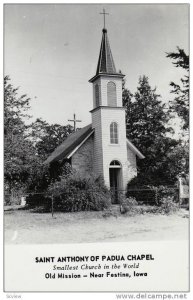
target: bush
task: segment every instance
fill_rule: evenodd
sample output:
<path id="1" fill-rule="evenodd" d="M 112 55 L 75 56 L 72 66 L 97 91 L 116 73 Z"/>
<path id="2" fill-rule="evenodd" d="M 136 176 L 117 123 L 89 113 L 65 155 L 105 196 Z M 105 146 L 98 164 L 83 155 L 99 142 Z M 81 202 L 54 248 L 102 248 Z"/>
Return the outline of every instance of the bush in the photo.
<path id="1" fill-rule="evenodd" d="M 137 213 L 136 207 L 138 204 L 135 198 L 133 197 L 126 198 L 123 194 L 120 198 L 120 212 L 123 214 L 127 212 L 130 212 Z"/>
<path id="2" fill-rule="evenodd" d="M 173 200 L 171 201 L 178 202 L 179 200 L 177 185 L 176 187 L 160 186 L 157 189 L 158 200 L 158 204 L 162 204 L 163 200 L 163 199 L 167 199 L 168 197 L 168 199 L 172 198 Z"/>
<path id="3" fill-rule="evenodd" d="M 68 176 L 61 176 L 60 180 L 53 183 L 49 186 L 48 191 L 48 196 L 53 196 L 54 204 L 54 211 L 64 211 L 68 212 L 77 211 L 96 210 L 97 211 L 102 210 L 109 207 L 110 203 L 111 203 L 110 194 L 108 190 L 105 186 L 103 180 L 93 175 L 88 176 L 85 178 L 83 178 L 78 174 L 74 172 Z"/>
<path id="4" fill-rule="evenodd" d="M 138 204 L 158 205 L 161 205 L 161 201 L 163 197 L 173 197 L 173 202 L 178 202 L 179 200 L 179 196 L 178 187 L 176 186 L 167 186 L 159 185 L 161 186 L 146 185 L 148 186 L 142 185 L 133 185 L 133 187 L 131 183 L 128 183 L 127 192 L 126 196 L 129 197 L 133 197 L 137 200 Z"/>
<path id="5" fill-rule="evenodd" d="M 26 204 L 25 208 L 28 209 L 33 209 L 34 212 L 36 212 L 35 208 L 37 208 L 37 212 L 50 212 L 51 210 L 51 198 L 42 193 L 35 193 L 33 194 L 34 193 L 30 194 L 26 197 Z"/>
<path id="6" fill-rule="evenodd" d="M 38 172 L 31 180 L 28 187 L 27 191 L 28 195 L 26 198 L 26 209 L 33 209 L 33 211 L 42 212 L 47 212 L 51 211 L 52 201 L 51 197 L 47 194 L 47 190 L 49 185 L 54 182 L 60 179 L 60 176 L 67 176 L 72 173 L 72 169 L 69 163 L 66 162 L 64 163 L 53 162 L 50 166 L 44 165 L 42 165 Z"/>
<path id="7" fill-rule="evenodd" d="M 168 197 L 164 197 L 160 200 L 161 204 L 161 205 L 158 210 L 159 210 L 160 213 L 169 214 L 174 213 L 179 210 L 179 205 L 173 201 L 174 198 L 170 196 Z"/>
<path id="8" fill-rule="evenodd" d="M 21 199 L 24 194 L 25 194 L 25 190 L 20 187 L 19 188 L 15 189 L 17 188 L 13 189 L 13 188 L 9 190 L 5 190 L 4 197 L 4 205 L 20 205 L 21 203 Z"/>
<path id="9" fill-rule="evenodd" d="M 130 197 L 128 198 L 124 198 L 121 200 L 121 204 L 124 206 L 127 206 L 132 207 L 138 205 L 138 203 L 134 197 Z"/>
<path id="10" fill-rule="evenodd" d="M 150 186 L 141 185 L 137 186 L 138 185 L 132 186 L 129 182 L 127 189 L 127 195 L 126 193 L 127 198 L 129 198 L 131 197 L 136 199 L 138 203 L 138 204 L 142 204 L 155 205 L 156 203 L 156 192 L 155 188 L 154 188 Z"/>

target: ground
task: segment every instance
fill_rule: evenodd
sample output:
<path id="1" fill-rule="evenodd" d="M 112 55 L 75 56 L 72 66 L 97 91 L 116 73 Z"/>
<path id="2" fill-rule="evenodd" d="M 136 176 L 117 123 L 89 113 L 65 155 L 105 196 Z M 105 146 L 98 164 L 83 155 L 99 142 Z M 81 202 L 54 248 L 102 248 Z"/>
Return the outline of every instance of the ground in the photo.
<path id="1" fill-rule="evenodd" d="M 50 213 L 33 213 L 29 211 L 24 211 L 20 210 L 14 211 L 6 211 L 4 219 L 5 235 L 5 243 L 10 244 L 28 244 L 65 243 L 79 243 L 102 242 L 116 242 L 168 240 L 183 240 L 188 239 L 189 231 L 189 223 L 188 212 L 182 209 L 173 215 L 157 215 L 150 213 L 142 215 L 129 216 L 126 214 L 122 215 L 118 213 L 112 215 L 107 212 L 87 212 L 65 213 L 55 213 L 53 219 Z"/>

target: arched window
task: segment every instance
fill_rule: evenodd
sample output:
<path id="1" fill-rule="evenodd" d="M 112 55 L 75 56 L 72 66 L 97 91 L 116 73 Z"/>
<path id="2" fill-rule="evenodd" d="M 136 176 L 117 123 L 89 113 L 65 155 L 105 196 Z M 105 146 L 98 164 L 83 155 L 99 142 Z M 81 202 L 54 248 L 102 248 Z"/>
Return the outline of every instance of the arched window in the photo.
<path id="1" fill-rule="evenodd" d="M 116 87 L 115 83 L 110 81 L 109 83 L 108 81 L 107 88 L 107 94 L 108 106 L 115 107 L 117 106 L 117 100 L 116 91 Z"/>
<path id="2" fill-rule="evenodd" d="M 113 160 L 112 162 L 111 160 L 110 167 L 111 168 L 121 168 L 121 165 L 119 161 L 117 160 Z"/>
<path id="3" fill-rule="evenodd" d="M 100 106 L 99 105 L 99 86 L 97 83 L 95 86 L 95 99 L 96 107 Z"/>
<path id="4" fill-rule="evenodd" d="M 118 144 L 118 124 L 116 122 L 112 122 L 110 125 L 110 143 L 113 144 Z"/>

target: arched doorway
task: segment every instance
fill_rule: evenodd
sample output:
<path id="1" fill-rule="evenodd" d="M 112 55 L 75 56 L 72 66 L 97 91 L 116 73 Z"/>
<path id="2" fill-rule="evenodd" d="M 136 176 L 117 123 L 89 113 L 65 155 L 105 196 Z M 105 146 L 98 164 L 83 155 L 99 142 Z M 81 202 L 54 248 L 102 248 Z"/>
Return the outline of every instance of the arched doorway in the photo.
<path id="1" fill-rule="evenodd" d="M 122 175 L 121 170 L 122 168 L 120 163 L 118 160 L 114 160 L 110 163 L 109 168 L 109 174 L 110 188 L 112 195 L 112 203 L 115 204 L 119 203 L 119 193 L 121 189 L 122 183 Z"/>

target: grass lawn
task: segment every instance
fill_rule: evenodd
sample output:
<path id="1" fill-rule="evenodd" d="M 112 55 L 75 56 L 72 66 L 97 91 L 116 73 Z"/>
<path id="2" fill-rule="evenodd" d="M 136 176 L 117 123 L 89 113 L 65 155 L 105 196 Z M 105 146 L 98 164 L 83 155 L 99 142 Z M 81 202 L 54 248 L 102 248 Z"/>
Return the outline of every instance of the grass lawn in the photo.
<path id="1" fill-rule="evenodd" d="M 189 223 L 188 212 L 182 209 L 173 215 L 156 215 L 151 213 L 147 213 L 143 215 L 130 216 L 126 214 L 122 215 L 118 213 L 114 213 L 114 215 L 108 215 L 108 213 L 102 212 L 87 212 L 65 213 L 55 213 L 54 218 L 53 219 L 50 213 L 35 213 L 28 211 L 16 210 L 18 211 L 6 211 L 4 216 L 5 242 L 11 244 L 19 244 L 72 243 L 103 242 L 117 242 L 166 240 L 179 240 L 188 239 L 189 231 Z"/>

